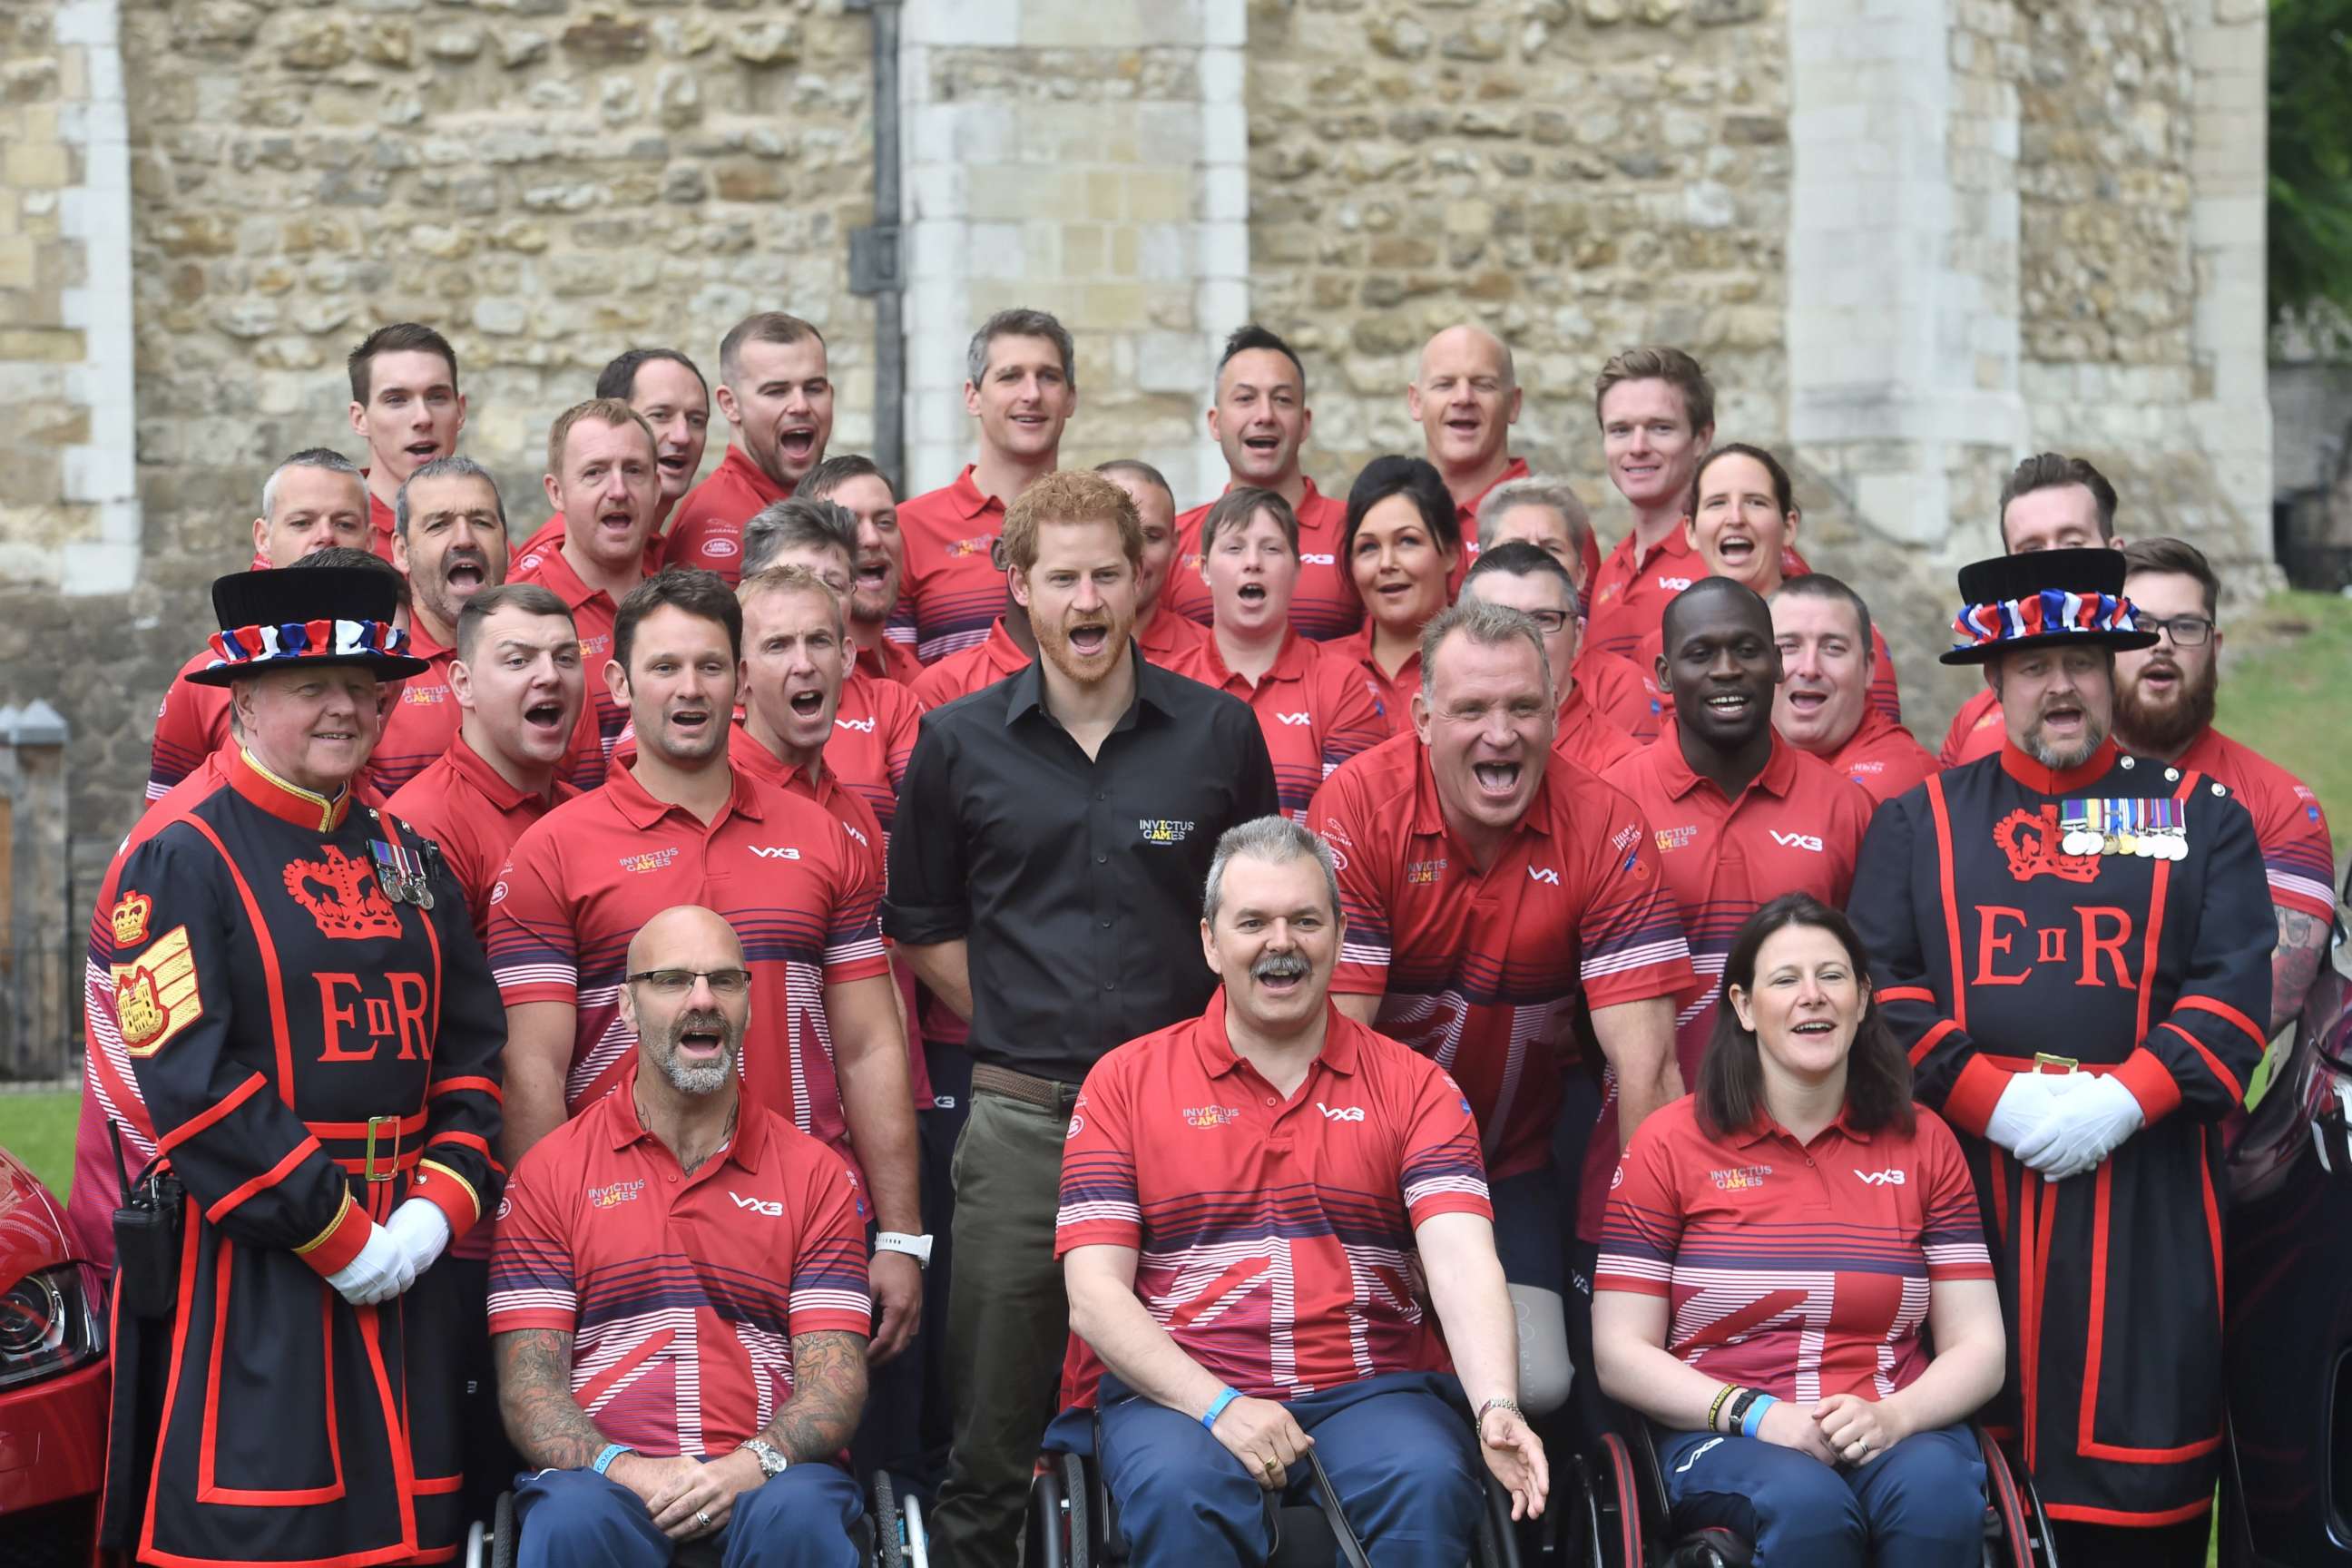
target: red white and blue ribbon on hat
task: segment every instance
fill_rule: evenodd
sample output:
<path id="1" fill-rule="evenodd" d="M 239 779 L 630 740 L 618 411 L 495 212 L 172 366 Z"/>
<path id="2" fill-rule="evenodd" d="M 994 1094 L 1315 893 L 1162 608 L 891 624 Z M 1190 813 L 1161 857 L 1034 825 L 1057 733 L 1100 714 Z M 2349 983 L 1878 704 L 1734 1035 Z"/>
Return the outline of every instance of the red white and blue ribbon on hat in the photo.
<path id="1" fill-rule="evenodd" d="M 217 631 L 209 641 L 215 657 L 211 668 L 230 665 L 263 670 L 307 661 L 348 660 L 367 656 L 404 657 L 409 652 L 407 632 L 386 622 L 371 620 L 321 619 L 306 622 L 248 626 Z"/>
<path id="2" fill-rule="evenodd" d="M 2126 597 L 2104 594 L 2083 595 L 2058 589 L 2047 589 L 2022 598 L 1966 605 L 1954 619 L 1955 649 L 1991 647 L 2033 637 L 2137 631 L 2137 609 Z"/>

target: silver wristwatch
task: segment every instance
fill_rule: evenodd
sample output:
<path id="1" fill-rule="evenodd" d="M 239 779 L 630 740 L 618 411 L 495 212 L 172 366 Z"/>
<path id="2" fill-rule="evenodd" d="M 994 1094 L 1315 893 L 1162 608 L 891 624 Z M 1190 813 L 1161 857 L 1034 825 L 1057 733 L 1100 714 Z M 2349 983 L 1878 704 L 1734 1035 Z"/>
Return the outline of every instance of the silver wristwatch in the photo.
<path id="1" fill-rule="evenodd" d="M 927 1268 L 931 1256 L 933 1240 L 932 1236 L 881 1231 L 876 1235 L 874 1245 L 876 1252 L 898 1252 L 912 1257 L 919 1266 Z"/>
<path id="2" fill-rule="evenodd" d="M 786 1456 L 771 1445 L 758 1438 L 752 1438 L 742 1446 L 755 1456 L 764 1478 L 772 1478 L 782 1473 L 788 1468 L 790 1462 Z"/>

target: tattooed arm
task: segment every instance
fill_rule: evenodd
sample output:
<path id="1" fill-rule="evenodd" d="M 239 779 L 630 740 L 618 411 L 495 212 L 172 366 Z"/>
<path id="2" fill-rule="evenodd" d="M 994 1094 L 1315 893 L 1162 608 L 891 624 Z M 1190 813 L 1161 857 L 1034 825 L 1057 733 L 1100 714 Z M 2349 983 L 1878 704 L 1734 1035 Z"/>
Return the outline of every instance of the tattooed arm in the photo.
<path id="1" fill-rule="evenodd" d="M 492 1339 L 504 1428 L 518 1453 L 531 1468 L 583 1468 L 592 1465 L 608 1440 L 576 1402 L 571 1388 L 572 1334 L 539 1328 L 498 1333 Z"/>
<path id="2" fill-rule="evenodd" d="M 793 1393 L 759 1436 L 795 1463 L 829 1458 L 846 1446 L 858 1422 L 867 1393 L 866 1336 L 842 1331 L 824 1331 L 793 1337 L 792 1343 Z"/>
<path id="3" fill-rule="evenodd" d="M 2278 936 L 2273 955 L 2273 990 L 2269 1032 L 2273 1037 L 2298 1018 L 2307 993 L 2329 948 L 2329 924 L 2310 914 L 2274 904 Z"/>

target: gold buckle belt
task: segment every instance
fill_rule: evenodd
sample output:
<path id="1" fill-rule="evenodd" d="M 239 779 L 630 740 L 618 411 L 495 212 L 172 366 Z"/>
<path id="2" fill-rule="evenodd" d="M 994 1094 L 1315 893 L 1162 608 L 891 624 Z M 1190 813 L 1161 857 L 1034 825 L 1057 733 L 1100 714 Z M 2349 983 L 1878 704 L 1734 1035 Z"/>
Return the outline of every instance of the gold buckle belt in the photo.
<path id="1" fill-rule="evenodd" d="M 366 1125 L 364 1159 L 361 1173 L 369 1183 L 387 1182 L 394 1179 L 400 1168 L 399 1161 L 402 1118 L 396 1115 L 382 1115 L 369 1118 Z M 383 1157 L 386 1163 L 382 1170 L 378 1169 L 378 1152 L 380 1138 L 389 1138 L 389 1146 Z"/>

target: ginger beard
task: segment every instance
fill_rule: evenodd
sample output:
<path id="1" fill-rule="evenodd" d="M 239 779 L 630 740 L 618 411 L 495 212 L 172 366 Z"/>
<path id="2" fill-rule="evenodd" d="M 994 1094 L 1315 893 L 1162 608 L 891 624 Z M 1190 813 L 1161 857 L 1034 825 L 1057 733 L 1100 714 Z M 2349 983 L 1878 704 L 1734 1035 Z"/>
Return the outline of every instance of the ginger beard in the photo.
<path id="1" fill-rule="evenodd" d="M 1036 531 L 1037 559 L 1026 571 L 1013 570 L 1014 597 L 1028 610 L 1040 653 L 1061 677 L 1080 687 L 1093 687 L 1115 674 L 1132 634 L 1136 616 L 1137 566 L 1125 552 L 1117 523 L 1105 521 L 1045 521 Z"/>

